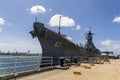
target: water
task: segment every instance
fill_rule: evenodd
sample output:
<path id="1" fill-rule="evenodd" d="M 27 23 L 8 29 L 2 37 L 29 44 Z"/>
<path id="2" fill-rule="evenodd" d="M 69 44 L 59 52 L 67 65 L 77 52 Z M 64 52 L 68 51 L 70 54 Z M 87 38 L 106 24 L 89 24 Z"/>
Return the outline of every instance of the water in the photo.
<path id="1" fill-rule="evenodd" d="M 41 57 L 42 56 L 16 56 L 6 55 L 8 56 L 4 55 L 0 55 L 0 75 L 5 74 L 13 73 L 16 72 L 20 72 L 30 70 L 34 70 L 39 68 L 40 67 Z"/>

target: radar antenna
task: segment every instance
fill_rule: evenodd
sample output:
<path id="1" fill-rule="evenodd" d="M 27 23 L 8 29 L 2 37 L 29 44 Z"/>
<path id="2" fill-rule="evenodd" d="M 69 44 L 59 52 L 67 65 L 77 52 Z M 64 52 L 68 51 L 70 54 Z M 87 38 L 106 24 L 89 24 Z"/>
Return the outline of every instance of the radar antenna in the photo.
<path id="1" fill-rule="evenodd" d="M 59 18 L 59 23 L 58 34 L 60 34 L 61 24 L 61 15 Z"/>

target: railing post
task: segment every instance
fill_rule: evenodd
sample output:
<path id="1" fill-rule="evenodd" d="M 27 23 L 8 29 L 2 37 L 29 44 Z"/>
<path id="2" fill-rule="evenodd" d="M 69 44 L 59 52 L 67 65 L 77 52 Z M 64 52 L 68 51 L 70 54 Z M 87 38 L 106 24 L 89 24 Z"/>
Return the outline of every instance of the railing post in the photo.
<path id="1" fill-rule="evenodd" d="M 0 70 L 4 70 L 5 68 L 6 72 L 6 73 L 3 74 L 8 74 L 8 73 L 12 74 L 14 79 L 15 80 L 16 80 L 16 77 L 20 75 L 19 74 L 18 72 L 27 71 L 28 70 L 32 70 L 39 71 L 43 69 L 39 66 L 45 67 L 43 68 L 47 67 L 45 68 L 50 68 L 51 67 L 52 69 L 53 65 L 53 57 L 42 57 L 41 54 L 39 56 L 35 56 L 35 58 L 33 57 L 34 58 L 28 57 L 24 56 L 26 57 L 20 56 L 16 56 L 4 57 L 0 57 L 3 58 L 8 61 L 3 62 L 0 62 L 1 64 L 6 65 L 4 64 L 9 65 L 11 66 L 5 66 L 7 67 L 0 68 Z M 7 73 L 7 68 L 8 69 L 10 69 L 10 73 L 9 70 L 8 71 Z"/>
<path id="2" fill-rule="evenodd" d="M 41 55 L 39 54 L 37 67 L 39 68 L 36 70 L 40 71 L 40 67 Z"/>
<path id="3" fill-rule="evenodd" d="M 51 57 L 51 67 L 53 63 L 53 57 Z"/>
<path id="4" fill-rule="evenodd" d="M 16 74 L 16 69 L 17 57 L 15 59 L 14 66 L 14 70 L 13 77 L 14 75 L 14 80 L 16 80 L 17 72 Z"/>

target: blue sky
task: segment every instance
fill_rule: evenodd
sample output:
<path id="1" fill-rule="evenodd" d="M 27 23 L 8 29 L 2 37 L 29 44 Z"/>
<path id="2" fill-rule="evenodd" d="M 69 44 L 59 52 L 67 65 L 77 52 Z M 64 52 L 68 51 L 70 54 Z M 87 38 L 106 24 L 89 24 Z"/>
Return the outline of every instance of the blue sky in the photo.
<path id="1" fill-rule="evenodd" d="M 57 26 L 57 24 L 52 25 L 55 18 L 56 20 L 60 14 L 62 17 L 62 26 L 61 33 L 65 34 L 71 37 L 73 42 L 75 43 L 79 43 L 85 44 L 86 41 L 85 36 L 87 35 L 84 35 L 88 32 L 90 25 L 93 33 L 95 33 L 93 41 L 96 47 L 100 49 L 102 51 L 114 51 L 115 54 L 120 54 L 120 36 L 119 38 L 120 30 L 120 4 L 119 6 L 120 0 L 71 0 L 0 0 L 0 50 L 5 52 L 9 51 L 13 52 L 14 51 L 26 52 L 29 50 L 34 53 L 41 53 L 42 51 L 39 43 L 37 39 L 32 39 L 31 34 L 30 36 L 29 31 L 33 30 L 32 28 L 33 23 L 35 20 L 35 14 L 39 14 L 38 15 L 38 21 L 39 21 L 45 24 L 47 28 L 49 28 L 57 32 L 58 31 Z M 41 8 L 35 13 L 31 10 L 31 9 L 36 7 Z"/>

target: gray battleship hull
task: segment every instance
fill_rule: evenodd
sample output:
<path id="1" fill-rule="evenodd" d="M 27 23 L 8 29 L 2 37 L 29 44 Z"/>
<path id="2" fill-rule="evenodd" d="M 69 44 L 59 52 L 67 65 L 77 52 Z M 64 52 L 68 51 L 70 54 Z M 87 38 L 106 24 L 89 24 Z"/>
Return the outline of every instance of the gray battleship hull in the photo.
<path id="1" fill-rule="evenodd" d="M 92 56 L 96 56 L 97 53 L 95 52 L 89 51 L 86 49 L 82 47 L 80 47 L 72 42 L 65 38 L 61 35 L 56 33 L 49 29 L 45 28 L 44 24 L 38 22 L 34 22 L 33 26 L 34 30 L 34 31 L 31 32 L 31 33 L 33 37 L 37 37 L 41 45 L 42 49 L 42 56 L 47 57 L 53 57 L 53 63 L 54 65 L 59 64 L 59 59 L 62 57 L 71 57 L 69 58 L 74 59 L 74 57 L 81 58 L 79 59 L 84 59 L 89 57 Z"/>

